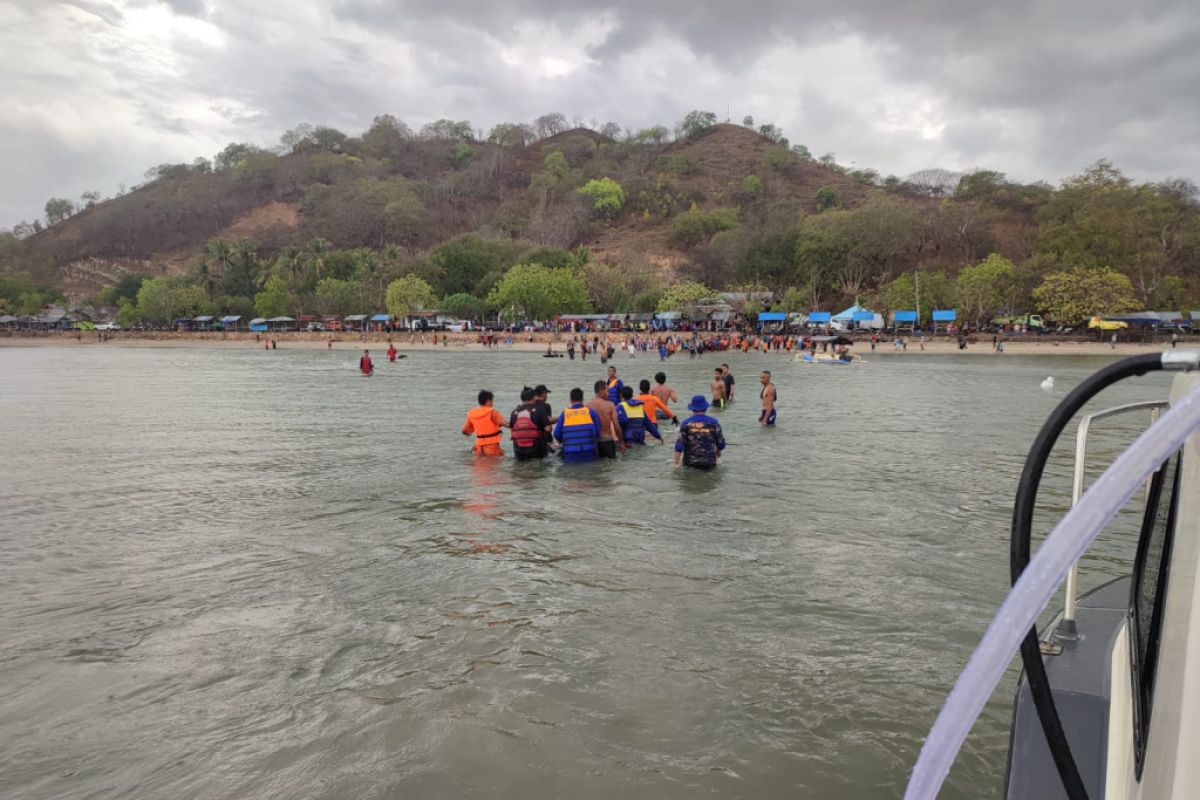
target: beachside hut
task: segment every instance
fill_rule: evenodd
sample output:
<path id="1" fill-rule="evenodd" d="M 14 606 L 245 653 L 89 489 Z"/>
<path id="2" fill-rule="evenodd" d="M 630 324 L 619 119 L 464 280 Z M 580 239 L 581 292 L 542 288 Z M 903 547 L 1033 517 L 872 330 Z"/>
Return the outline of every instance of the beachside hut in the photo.
<path id="1" fill-rule="evenodd" d="M 377 331 L 391 331 L 393 318 L 391 314 L 381 313 L 370 317 L 369 323 L 372 330 Z"/>
<path id="2" fill-rule="evenodd" d="M 196 330 L 207 330 L 215 327 L 214 316 L 210 315 L 200 315 L 193 318 L 192 322 Z"/>
<path id="3" fill-rule="evenodd" d="M 1190 312 L 1189 311 L 1190 322 L 1189 329 L 1194 332 L 1200 332 L 1200 310 L 1195 310 Z"/>
<path id="4" fill-rule="evenodd" d="M 902 329 L 906 329 L 910 333 L 915 331 L 915 327 L 917 323 L 917 312 L 914 310 L 901 310 L 893 312 L 893 325 L 896 333 L 900 333 Z"/>
<path id="5" fill-rule="evenodd" d="M 248 327 L 251 332 L 265 332 L 269 330 L 268 320 L 261 318 L 255 318 L 250 321 Z"/>
<path id="6" fill-rule="evenodd" d="M 940 332 L 948 332 L 949 327 L 955 323 L 957 319 L 957 315 L 956 310 L 940 310 L 936 309 L 932 311 L 931 318 L 934 328 L 934 334 Z"/>
<path id="7" fill-rule="evenodd" d="M 298 326 L 300 330 L 314 330 L 317 319 L 316 315 L 298 315 L 297 320 Z"/>
<path id="8" fill-rule="evenodd" d="M 36 315 L 31 318 L 31 326 L 38 329 L 47 330 L 70 330 L 73 322 L 68 316 L 66 310 L 57 306 L 47 306 L 41 314 Z"/>
<path id="9" fill-rule="evenodd" d="M 832 316 L 831 312 L 814 310 L 808 313 L 807 323 L 810 328 L 814 327 L 829 326 L 831 322 Z"/>
<path id="10" fill-rule="evenodd" d="M 786 324 L 788 316 L 785 312 L 779 312 L 765 311 L 759 313 L 757 319 L 757 325 L 760 331 L 769 326 L 773 328 L 779 328 Z"/>
<path id="11" fill-rule="evenodd" d="M 172 321 L 172 327 L 179 332 L 190 332 L 195 330 L 195 324 L 191 318 L 177 318 Z"/>
<path id="12" fill-rule="evenodd" d="M 5 330 L 15 330 L 18 326 L 18 318 L 11 315 L 0 315 L 0 329 Z"/>
<path id="13" fill-rule="evenodd" d="M 343 326 L 346 331 L 361 331 L 365 329 L 365 325 L 368 315 L 364 314 L 358 314 L 345 316 Z"/>
<path id="14" fill-rule="evenodd" d="M 269 326 L 271 331 L 276 332 L 289 331 L 296 330 L 296 319 L 286 316 L 279 316 L 266 320 Z"/>
<path id="15" fill-rule="evenodd" d="M 832 321 L 840 324 L 848 328 L 882 328 L 882 319 L 874 312 L 857 304 L 857 303 L 832 316 Z"/>
<path id="16" fill-rule="evenodd" d="M 677 326 L 682 317 L 682 313 L 678 311 L 669 311 L 665 312 L 659 312 L 654 315 L 652 326 L 659 330 L 670 330 Z"/>
<path id="17" fill-rule="evenodd" d="M 1176 311 L 1160 311 L 1155 312 L 1160 319 L 1160 326 L 1163 328 L 1182 328 L 1187 326 L 1187 320 L 1182 312 Z"/>
<path id="18" fill-rule="evenodd" d="M 240 315 L 228 315 L 220 318 L 220 324 L 223 329 L 227 331 L 236 331 L 241 329 L 241 321 L 243 317 Z"/>

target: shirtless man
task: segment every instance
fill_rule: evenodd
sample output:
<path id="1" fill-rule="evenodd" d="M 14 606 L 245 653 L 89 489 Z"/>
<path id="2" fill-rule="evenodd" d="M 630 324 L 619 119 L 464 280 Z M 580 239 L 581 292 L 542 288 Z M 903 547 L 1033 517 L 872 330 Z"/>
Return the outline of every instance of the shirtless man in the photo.
<path id="1" fill-rule="evenodd" d="M 669 407 L 670 402 L 678 402 L 678 398 L 674 389 L 670 385 L 666 384 L 666 376 L 664 372 L 659 372 L 654 375 L 655 385 L 650 389 L 650 393 L 660 400 L 664 405 Z"/>
<path id="2" fill-rule="evenodd" d="M 714 371 L 714 377 L 710 385 L 711 391 L 711 407 L 715 409 L 723 409 L 725 406 L 725 397 L 726 385 L 724 379 L 724 373 L 722 368 L 718 367 Z"/>
<path id="3" fill-rule="evenodd" d="M 776 413 L 775 404 L 777 397 L 777 392 L 771 380 L 771 372 L 763 371 L 760 376 L 760 382 L 763 387 L 759 395 L 762 401 L 762 410 L 759 419 L 760 426 L 774 426 L 776 421 Z"/>
<path id="4" fill-rule="evenodd" d="M 609 401 L 609 394 L 607 382 L 602 380 L 596 382 L 594 386 L 595 397 L 586 404 L 593 411 L 599 420 L 600 426 L 600 434 L 597 446 L 599 458 L 615 458 L 618 448 L 624 450 L 623 437 L 617 415 L 615 404 Z"/>

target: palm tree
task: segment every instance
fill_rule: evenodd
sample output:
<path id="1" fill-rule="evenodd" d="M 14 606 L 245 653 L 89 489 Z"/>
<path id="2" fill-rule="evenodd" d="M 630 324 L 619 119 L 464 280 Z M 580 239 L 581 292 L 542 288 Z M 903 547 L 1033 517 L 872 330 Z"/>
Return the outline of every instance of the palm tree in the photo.
<path id="1" fill-rule="evenodd" d="M 233 251 L 228 242 L 219 238 L 210 241 L 206 246 L 205 257 L 205 261 L 210 265 L 220 264 L 222 274 L 228 268 Z"/>
<path id="2" fill-rule="evenodd" d="M 289 277 L 293 286 L 303 274 L 305 267 L 305 263 L 302 252 L 296 247 L 292 245 L 287 245 L 279 252 L 274 263 L 268 268 L 263 270 L 259 276 L 257 282 L 260 287 L 265 285 L 269 278 L 276 274 Z"/>
<path id="3" fill-rule="evenodd" d="M 321 238 L 315 238 L 308 245 L 306 249 L 306 255 L 308 262 L 312 265 L 317 281 L 321 279 L 327 256 L 329 249 L 329 243 L 325 240 Z"/>

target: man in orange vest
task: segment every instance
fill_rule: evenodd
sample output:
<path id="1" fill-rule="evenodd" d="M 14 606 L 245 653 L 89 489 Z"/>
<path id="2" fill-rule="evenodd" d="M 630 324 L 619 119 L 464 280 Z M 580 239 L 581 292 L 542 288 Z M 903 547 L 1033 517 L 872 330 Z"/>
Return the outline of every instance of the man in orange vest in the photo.
<path id="1" fill-rule="evenodd" d="M 501 429 L 508 426 L 508 421 L 497 411 L 493 408 L 494 394 L 486 390 L 480 390 L 478 397 L 478 406 L 468 412 L 462 431 L 463 435 L 475 435 L 474 451 L 477 455 L 494 456 L 502 456 L 501 440 Z"/>

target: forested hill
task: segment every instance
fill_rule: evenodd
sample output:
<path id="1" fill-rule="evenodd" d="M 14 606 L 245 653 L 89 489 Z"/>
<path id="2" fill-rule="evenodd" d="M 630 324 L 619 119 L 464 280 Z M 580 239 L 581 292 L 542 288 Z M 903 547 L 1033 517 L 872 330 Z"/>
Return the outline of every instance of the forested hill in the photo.
<path id="1" fill-rule="evenodd" d="M 38 279 L 61 283 L 108 280 L 124 268 L 157 274 L 192 270 L 210 241 L 252 239 L 261 258 L 321 237 L 334 248 L 399 246 L 415 256 L 464 233 L 571 249 L 585 243 L 598 259 L 665 273 L 687 257 L 688 245 L 699 244 L 694 234 L 672 242 L 671 223 L 690 208 L 727 210 L 740 225 L 756 226 L 769 210 L 815 211 L 817 192 L 829 185 L 847 205 L 858 205 L 868 188 L 841 172 L 800 157 L 760 133 L 733 125 L 718 125 L 671 143 L 666 129 L 652 129 L 621 143 L 588 129 L 567 130 L 530 143 L 479 142 L 450 130 L 444 138 L 410 136 L 384 121 L 355 140 L 320 129 L 282 155 L 233 144 L 210 163 L 162 165 L 148 172 L 149 181 L 124 195 L 85 208 L 25 240 L 25 266 Z M 624 201 L 598 210 L 596 200 L 578 192 L 591 180 L 608 178 L 618 183 Z"/>
<path id="2" fill-rule="evenodd" d="M 1003 286 L 985 302 L 1026 305 L 1050 275 L 1109 267 L 1128 278 L 1123 305 L 1186 307 L 1200 305 L 1200 222 L 1194 185 L 1185 180 L 1138 186 L 1104 161 L 1055 187 L 1013 184 L 1000 172 L 978 171 L 960 175 L 934 169 L 903 179 L 839 166 L 832 155 L 815 158 L 802 146 L 790 147 L 774 126 L 716 124 L 715 115 L 693 111 L 672 133 L 662 127 L 621 135 L 616 128 L 563 130 L 559 114 L 545 126 L 501 125 L 484 140 L 466 123 L 440 121 L 416 134 L 388 115 L 359 136 L 307 125 L 287 133 L 275 152 L 233 143 L 211 160 L 154 167 L 146 183 L 112 199 L 47 202 L 47 225 L 25 226 L 0 242 L 0 270 L 29 273 L 34 282 L 64 290 L 75 300 L 89 297 L 128 273 L 186 276 L 213 297 L 249 298 L 271 274 L 285 277 L 297 298 L 314 292 L 326 261 L 325 277 L 363 280 L 363 266 L 377 287 L 407 273 L 424 277 L 440 297 L 466 293 L 482 300 L 510 266 L 527 261 L 584 267 L 592 307 L 647 306 L 666 286 L 688 279 L 714 288 L 755 286 L 793 295 L 803 305 L 825 305 L 859 297 L 885 305 L 891 285 L 918 266 L 930 273 L 928 305 L 950 303 L 957 273 L 997 252 L 1007 263 Z"/>

